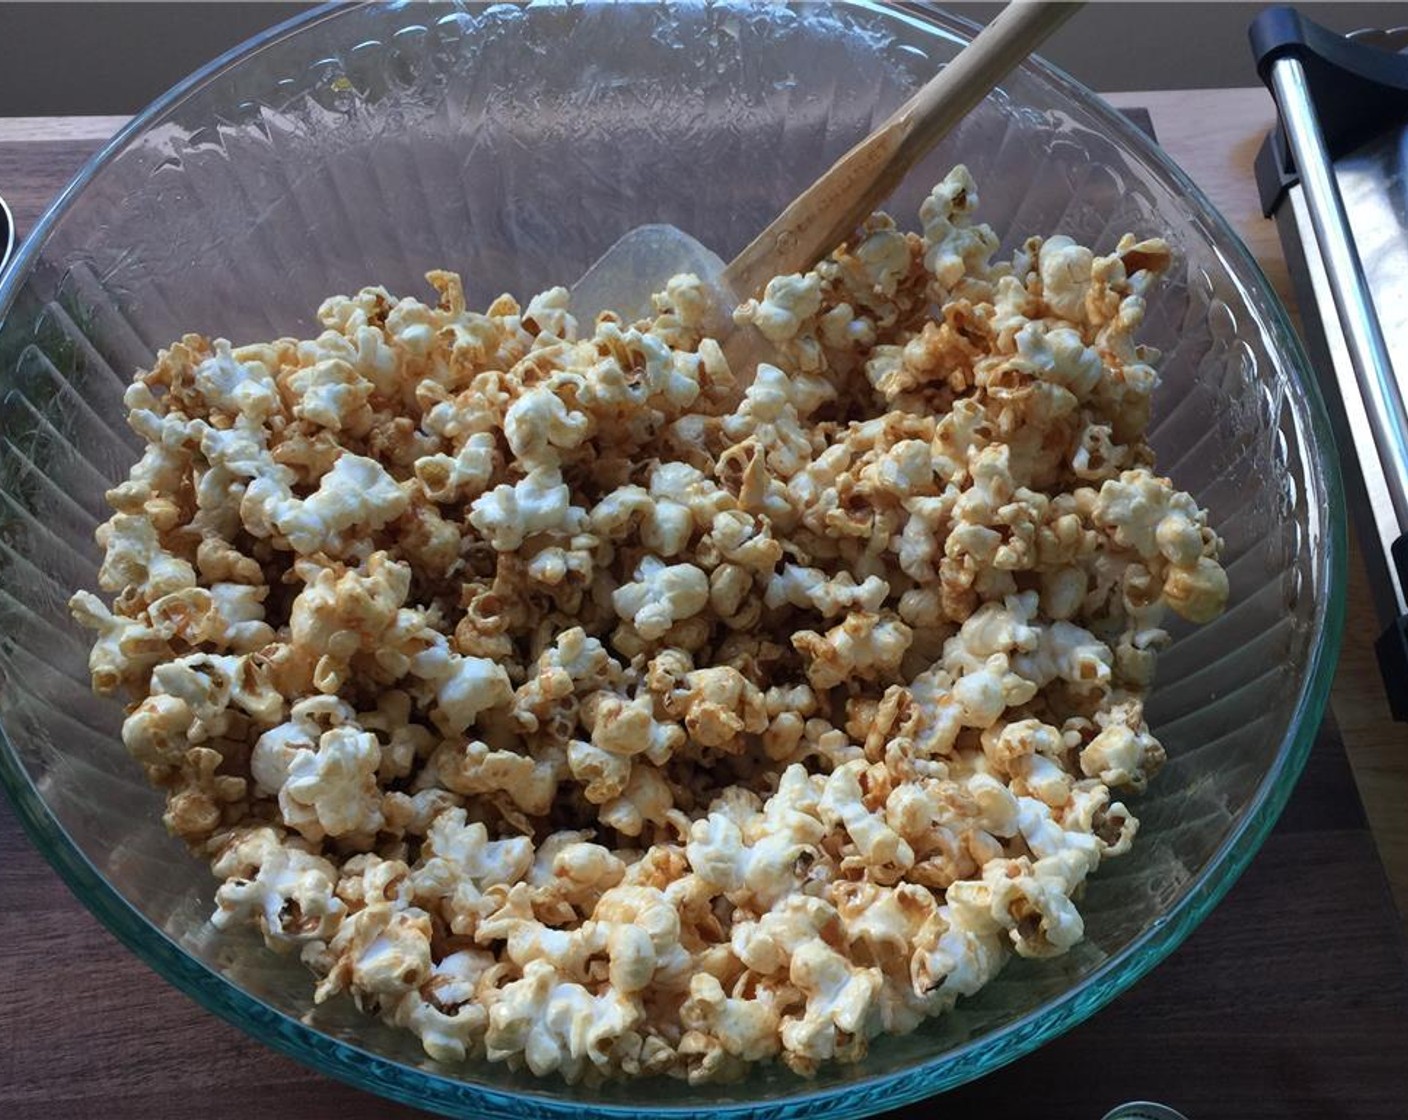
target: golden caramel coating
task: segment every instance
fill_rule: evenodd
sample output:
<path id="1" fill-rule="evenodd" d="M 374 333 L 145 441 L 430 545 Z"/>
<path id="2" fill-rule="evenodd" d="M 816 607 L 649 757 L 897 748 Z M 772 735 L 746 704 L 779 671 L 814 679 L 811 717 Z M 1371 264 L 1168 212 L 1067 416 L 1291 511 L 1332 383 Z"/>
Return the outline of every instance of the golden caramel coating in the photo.
<path id="1" fill-rule="evenodd" d="M 1147 292 L 1171 257 L 1163 241 L 1124 238 L 1104 257 L 1063 237 L 1031 238 L 1006 262 L 992 263 L 999 239 L 973 218 L 978 190 L 959 166 L 924 201 L 917 234 L 878 214 L 810 273 L 776 277 L 733 315 L 768 353 L 745 390 L 707 326 L 718 318 L 697 278 L 674 277 L 645 321 L 577 323 L 565 288 L 468 310 L 459 276 L 432 272 L 433 305 L 373 288 L 323 303 L 317 337 L 240 347 L 191 335 L 171 346 L 127 390 L 130 421 L 148 447 L 110 499 L 98 589 L 73 595 L 72 615 L 92 632 L 92 687 L 130 700 L 123 743 L 168 797 L 166 825 L 213 864 L 219 929 L 250 925 L 312 969 L 318 1001 L 340 993 L 419 1037 L 433 1060 L 489 1059 L 574 1081 L 667 1074 L 699 1082 L 740 1078 L 752 1063 L 777 1059 L 799 1074 L 863 1057 L 875 1036 L 909 1031 L 983 987 L 1010 957 L 1063 954 L 1085 934 L 1076 898 L 1101 861 L 1129 851 L 1139 823 L 1119 797 L 1140 793 L 1165 758 L 1142 713 L 1167 610 L 1201 623 L 1224 609 L 1229 587 L 1206 511 L 1156 473 L 1145 437 L 1157 356 L 1136 342 Z"/>

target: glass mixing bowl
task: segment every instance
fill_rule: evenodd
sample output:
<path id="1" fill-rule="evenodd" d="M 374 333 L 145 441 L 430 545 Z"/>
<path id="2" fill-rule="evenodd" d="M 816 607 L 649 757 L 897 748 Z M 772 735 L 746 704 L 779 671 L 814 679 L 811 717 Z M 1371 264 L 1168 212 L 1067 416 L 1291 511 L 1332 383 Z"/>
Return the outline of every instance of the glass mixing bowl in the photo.
<path id="1" fill-rule="evenodd" d="M 765 1067 L 738 1085 L 691 1087 L 674 1081 L 583 1089 L 483 1065 L 437 1067 L 415 1040 L 335 1002 L 314 1009 L 308 974 L 247 935 L 217 935 L 207 923 L 215 881 L 161 826 L 161 802 L 119 742 L 120 706 L 89 694 L 85 641 L 64 608 L 73 588 L 94 586 L 103 490 L 125 474 L 139 447 L 124 425 L 123 384 L 160 346 L 190 330 L 243 342 L 311 331 L 320 298 L 372 283 L 423 295 L 429 267 L 460 269 L 474 303 L 572 280 L 626 229 L 645 222 L 674 222 L 728 257 L 806 184 L 962 46 L 971 29 L 926 6 L 560 6 L 427 8 L 401 5 L 315 11 L 219 59 L 139 116 L 89 165 L 36 229 L 0 291 L 0 494 L 0 775 L 31 837 L 83 901 L 159 974 L 255 1037 L 330 1074 L 407 1103 L 472 1116 L 628 1115 L 647 1103 L 682 1115 L 855 1116 L 956 1085 L 1014 1059 L 1091 1014 L 1169 954 L 1226 891 L 1272 826 L 1304 761 L 1326 700 L 1342 616 L 1344 518 L 1330 435 L 1305 359 L 1264 276 L 1200 192 L 1139 132 L 1080 85 L 1036 61 L 1023 67 L 906 180 L 890 209 L 909 223 L 928 187 L 960 159 L 981 185 L 981 214 L 1012 246 L 1029 234 L 1063 232 L 1104 249 L 1123 231 L 1167 236 L 1178 253 L 1176 269 L 1150 301 L 1146 340 L 1164 351 L 1153 438 L 1162 468 L 1206 505 L 1225 540 L 1232 606 L 1212 626 L 1176 629 L 1148 710 L 1170 760 L 1136 810 L 1145 823 L 1133 853 L 1100 869 L 1084 899 L 1088 939 L 1061 959 L 1014 962 L 977 997 L 910 1036 L 878 1040 L 863 1065 L 827 1067 L 811 1082 Z"/>

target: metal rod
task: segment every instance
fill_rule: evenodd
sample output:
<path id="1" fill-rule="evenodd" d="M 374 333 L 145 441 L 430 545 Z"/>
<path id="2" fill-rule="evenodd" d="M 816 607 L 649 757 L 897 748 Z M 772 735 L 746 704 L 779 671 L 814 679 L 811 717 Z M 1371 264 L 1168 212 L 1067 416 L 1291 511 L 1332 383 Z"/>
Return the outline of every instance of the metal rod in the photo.
<path id="1" fill-rule="evenodd" d="M 0 197 L 0 273 L 4 270 L 14 247 L 15 233 L 13 218 L 3 197 Z"/>
<path id="2" fill-rule="evenodd" d="M 1315 111 L 1303 66 L 1295 57 L 1283 57 L 1272 64 L 1272 86 L 1301 183 L 1336 307 L 1400 531 L 1408 533 L 1408 415 L 1358 254 L 1355 249 L 1347 215 Z"/>

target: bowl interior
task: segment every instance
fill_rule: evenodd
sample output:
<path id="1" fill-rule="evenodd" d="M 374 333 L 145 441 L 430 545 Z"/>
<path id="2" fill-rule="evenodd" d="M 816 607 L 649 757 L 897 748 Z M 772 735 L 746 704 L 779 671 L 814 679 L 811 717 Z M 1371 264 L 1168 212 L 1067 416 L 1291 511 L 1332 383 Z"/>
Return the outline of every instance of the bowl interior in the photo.
<path id="1" fill-rule="evenodd" d="M 1074 85 L 1034 64 L 1014 75 L 907 179 L 888 209 L 912 227 L 920 200 L 954 162 L 967 162 L 980 185 L 982 218 L 1004 236 L 1004 253 L 1030 234 L 1065 233 L 1104 251 L 1124 232 L 1168 237 L 1178 253 L 1174 272 L 1151 299 L 1144 340 L 1164 351 L 1153 438 L 1161 469 L 1208 507 L 1225 543 L 1233 606 L 1210 627 L 1176 630 L 1148 710 L 1171 761 L 1134 810 L 1144 823 L 1134 853 L 1101 869 L 1084 896 L 1088 940 L 1059 960 L 1014 962 L 984 992 L 909 1037 L 879 1040 L 863 1065 L 827 1068 L 810 1084 L 769 1068 L 738 1085 L 571 1088 L 493 1067 L 436 1068 L 416 1041 L 336 1002 L 314 1009 L 307 972 L 247 935 L 217 935 L 207 924 L 215 881 L 161 826 L 160 801 L 120 745 L 120 707 L 89 695 L 84 637 L 66 618 L 69 592 L 95 584 L 104 489 L 125 475 L 139 448 L 123 423 L 122 386 L 165 343 L 192 331 L 242 342 L 313 331 L 320 298 L 373 283 L 423 297 L 428 268 L 461 270 L 472 304 L 570 282 L 625 230 L 645 222 L 674 222 L 727 256 L 962 45 L 962 25 L 914 7 L 722 5 L 436 9 L 376 5 L 314 16 L 198 81 L 139 123 L 32 241 L 0 299 L 0 371 L 6 395 L 0 444 L 0 715 L 9 749 L 2 771 L 34 835 L 91 906 L 163 973 L 236 1021 L 329 1070 L 428 1106 L 508 1113 L 507 1093 L 524 1093 L 543 1111 L 670 1106 L 713 1112 L 765 1101 L 763 1111 L 870 1112 L 984 1072 L 1084 1017 L 1166 953 L 1229 883 L 1264 833 L 1295 777 L 1323 703 L 1343 521 L 1323 423 L 1280 310 L 1243 249 L 1161 156 Z"/>

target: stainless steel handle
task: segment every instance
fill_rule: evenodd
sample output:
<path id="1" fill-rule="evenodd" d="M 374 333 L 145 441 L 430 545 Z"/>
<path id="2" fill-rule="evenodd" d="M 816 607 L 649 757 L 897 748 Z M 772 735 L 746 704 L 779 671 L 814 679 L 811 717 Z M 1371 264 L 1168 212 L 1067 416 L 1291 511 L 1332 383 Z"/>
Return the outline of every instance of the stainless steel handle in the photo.
<path id="1" fill-rule="evenodd" d="M 1316 240 L 1329 280 L 1339 318 L 1400 532 L 1408 532 L 1408 416 L 1357 250 L 1301 61 L 1286 55 L 1272 63 L 1270 78 L 1288 143 L 1298 171 Z"/>

